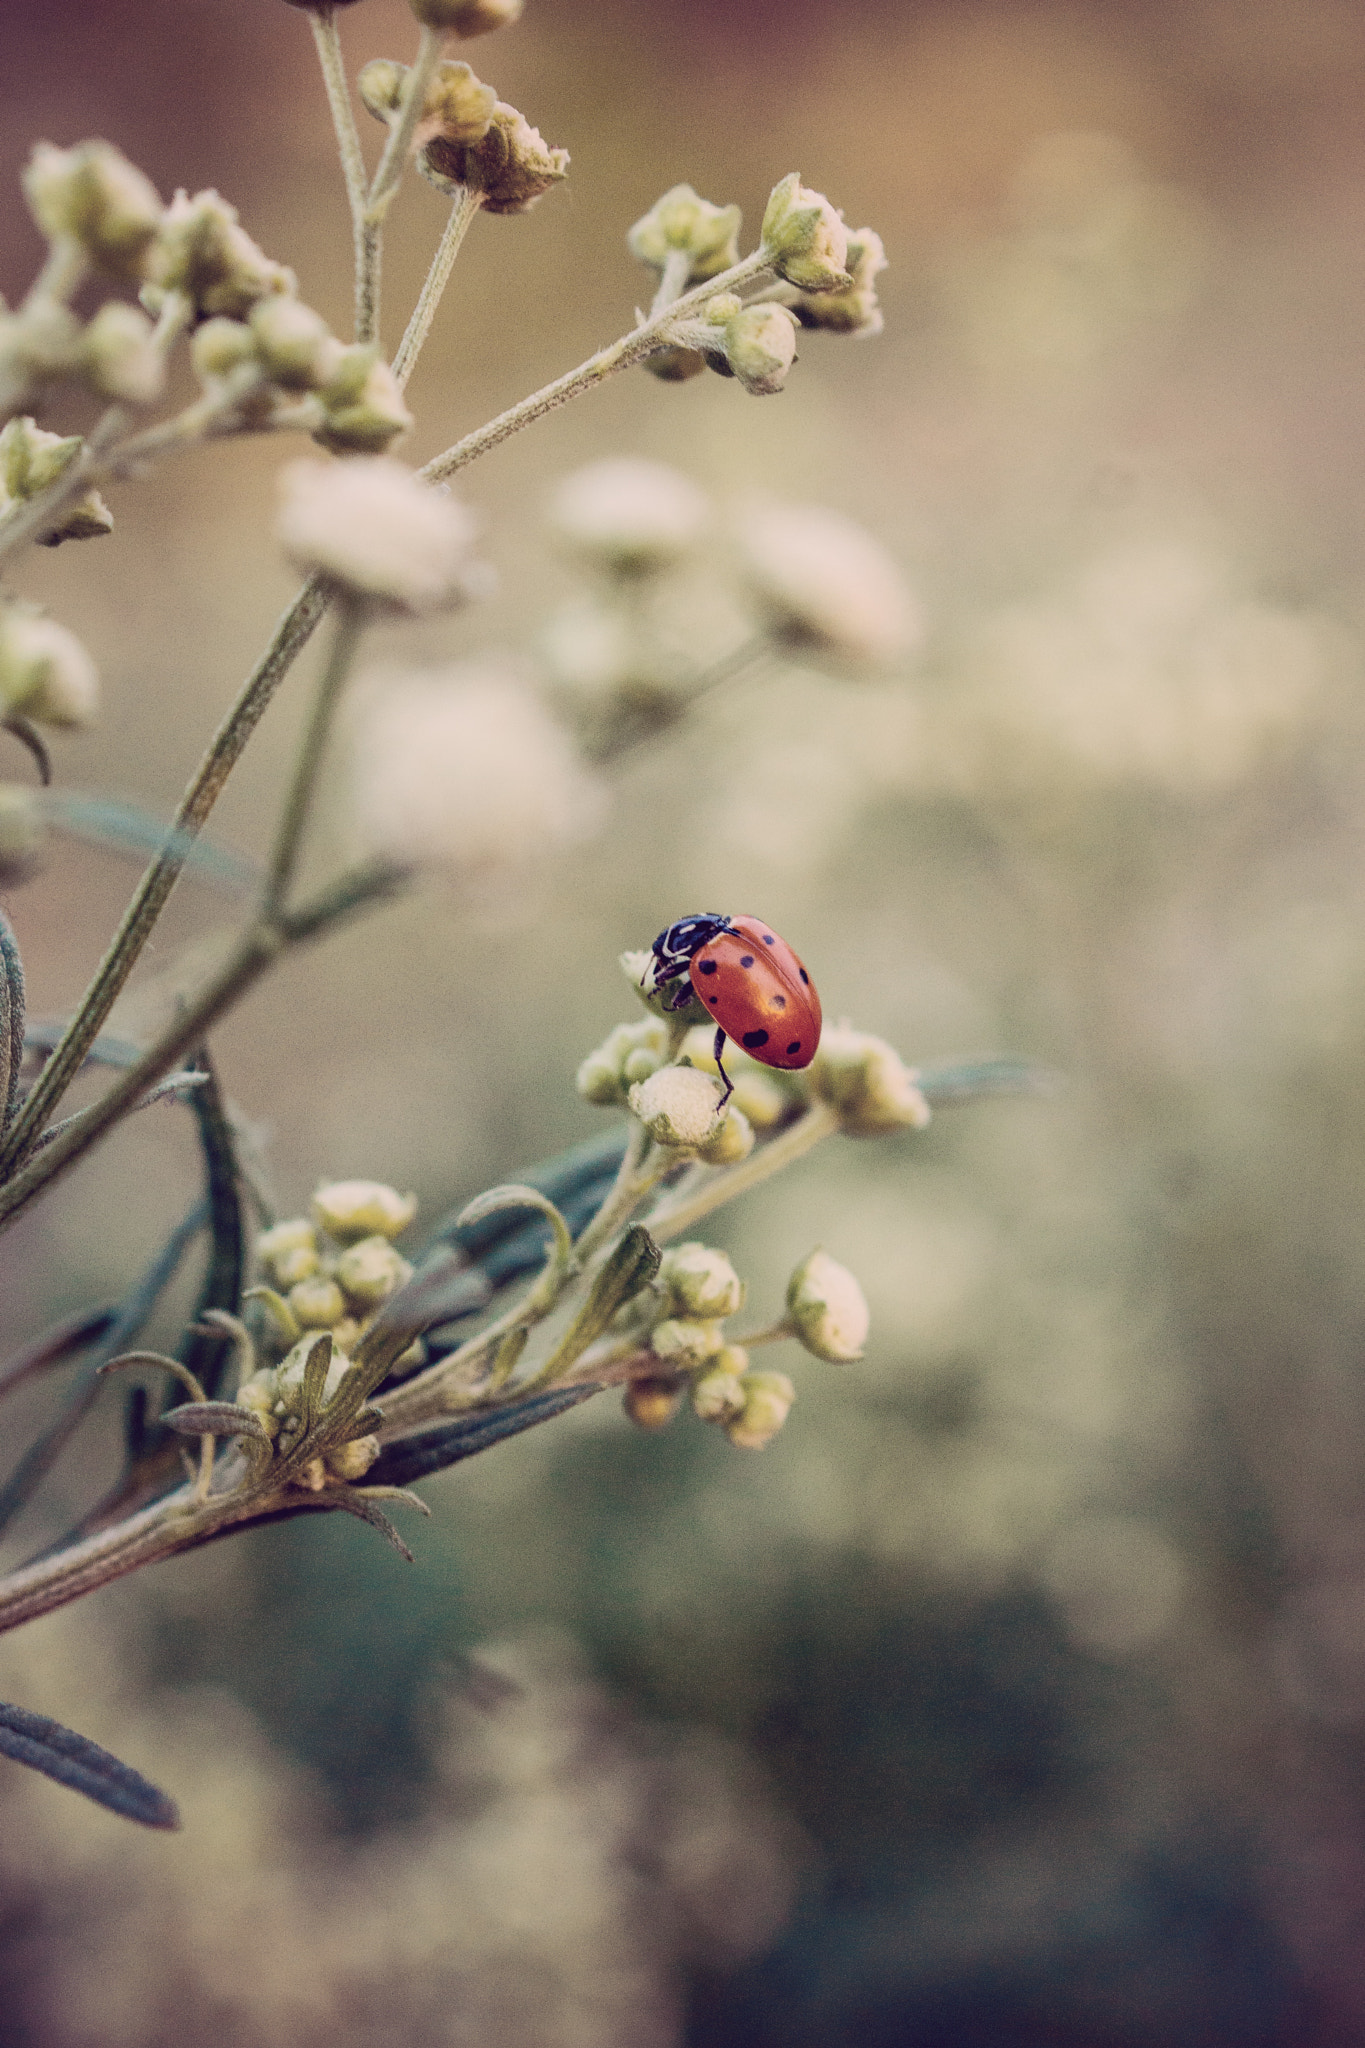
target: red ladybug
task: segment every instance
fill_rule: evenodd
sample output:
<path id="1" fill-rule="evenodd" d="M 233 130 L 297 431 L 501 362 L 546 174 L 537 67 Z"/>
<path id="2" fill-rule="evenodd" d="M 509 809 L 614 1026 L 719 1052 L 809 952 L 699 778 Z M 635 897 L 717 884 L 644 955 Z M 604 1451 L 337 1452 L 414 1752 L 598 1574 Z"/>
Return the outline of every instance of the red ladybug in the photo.
<path id="1" fill-rule="evenodd" d="M 672 1010 L 682 1009 L 694 993 L 716 1020 L 715 1057 L 725 1088 L 722 1106 L 734 1090 L 720 1060 L 727 1035 L 763 1064 L 779 1069 L 802 1069 L 811 1063 L 819 1044 L 823 1017 L 817 992 L 798 956 L 763 920 L 750 916 L 699 912 L 672 923 L 652 944 L 654 989 L 679 982 L 667 1006 Z"/>

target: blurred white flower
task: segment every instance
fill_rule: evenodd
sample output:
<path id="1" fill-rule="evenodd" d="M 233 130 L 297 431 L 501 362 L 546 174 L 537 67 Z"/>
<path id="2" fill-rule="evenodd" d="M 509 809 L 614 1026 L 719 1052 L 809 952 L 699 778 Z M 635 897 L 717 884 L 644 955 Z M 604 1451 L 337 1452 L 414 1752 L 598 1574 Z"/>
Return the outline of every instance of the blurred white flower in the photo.
<path id="1" fill-rule="evenodd" d="M 353 595 L 420 612 L 456 604 L 486 592 L 490 571 L 472 558 L 478 527 L 473 514 L 450 494 L 423 484 L 412 471 L 386 457 L 358 457 L 339 462 L 299 459 L 281 471 L 277 536 L 289 560 L 304 573 L 319 571 Z"/>
<path id="2" fill-rule="evenodd" d="M 689 551 L 699 539 L 711 509 L 705 493 L 680 471 L 654 461 L 630 456 L 601 459 L 572 472 L 561 481 L 550 500 L 550 522 L 558 535 L 577 555 L 613 573 L 636 574 L 664 567 Z"/>
<path id="3" fill-rule="evenodd" d="M 85 726 L 92 722 L 99 705 L 99 679 L 94 663 L 78 638 L 58 622 L 15 605 L 0 615 L 0 712 L 21 714 L 42 723 L 65 727 Z"/>
<path id="4" fill-rule="evenodd" d="M 868 1306 L 861 1285 L 851 1271 L 819 1248 L 808 1254 L 791 1275 L 787 1292 L 788 1315 L 803 1346 L 814 1356 L 835 1364 L 860 1360 L 870 1325 Z"/>
<path id="5" fill-rule="evenodd" d="M 374 673 L 357 694 L 354 718 L 354 801 L 359 834 L 370 849 L 399 863 L 443 868 L 469 883 L 495 882 L 594 832 L 606 812 L 606 791 L 585 769 L 568 736 L 516 674 L 491 662 L 433 670 Z"/>
<path id="6" fill-rule="evenodd" d="M 837 511 L 817 507 L 764 504 L 751 506 L 737 523 L 740 567 L 778 638 L 849 664 L 880 664 L 909 651 L 922 638 L 923 624 L 918 606 L 893 559 L 867 531 Z"/>

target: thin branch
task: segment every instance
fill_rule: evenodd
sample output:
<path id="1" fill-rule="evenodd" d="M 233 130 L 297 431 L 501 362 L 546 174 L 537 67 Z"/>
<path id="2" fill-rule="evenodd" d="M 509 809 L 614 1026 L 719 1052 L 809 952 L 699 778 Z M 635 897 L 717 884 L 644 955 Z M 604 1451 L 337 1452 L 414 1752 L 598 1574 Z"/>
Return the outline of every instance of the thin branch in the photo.
<path id="1" fill-rule="evenodd" d="M 362 258 L 365 213 L 368 195 L 368 178 L 354 114 L 333 7 L 309 11 L 309 19 L 322 72 L 335 132 L 351 217 L 356 281 L 358 285 Z"/>
<path id="2" fill-rule="evenodd" d="M 335 713 L 352 666 L 365 619 L 364 609 L 352 601 L 338 605 L 332 644 L 318 687 L 309 726 L 296 760 L 293 779 L 279 823 L 262 896 L 261 916 L 270 920 L 281 910 L 292 882 Z"/>
<path id="3" fill-rule="evenodd" d="M 448 220 L 417 303 L 392 364 L 393 371 L 400 388 L 405 388 L 431 327 L 463 241 L 482 204 L 483 193 L 475 187 L 461 186 L 456 189 Z"/>
<path id="4" fill-rule="evenodd" d="M 400 182 L 416 127 L 425 104 L 428 89 L 445 45 L 445 34 L 423 25 L 416 58 L 406 78 L 403 106 L 389 133 L 370 189 L 363 219 L 356 282 L 356 341 L 371 342 L 378 338 L 382 263 L 382 240 L 386 214 Z"/>

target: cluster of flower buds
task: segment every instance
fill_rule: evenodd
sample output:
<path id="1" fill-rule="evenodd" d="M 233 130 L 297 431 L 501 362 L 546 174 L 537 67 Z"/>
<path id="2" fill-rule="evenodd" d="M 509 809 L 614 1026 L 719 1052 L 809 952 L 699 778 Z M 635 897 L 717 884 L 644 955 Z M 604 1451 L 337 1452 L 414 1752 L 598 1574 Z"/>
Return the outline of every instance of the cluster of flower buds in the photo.
<path id="1" fill-rule="evenodd" d="M 417 1199 L 378 1182 L 355 1180 L 323 1185 L 313 1197 L 311 1216 L 292 1218 L 274 1225 L 257 1239 L 257 1258 L 269 1284 L 263 1295 L 272 1313 L 275 1342 L 295 1347 L 307 1333 L 329 1330 L 337 1353 L 350 1354 L 381 1304 L 411 1276 L 412 1267 L 392 1242 L 413 1222 Z"/>
<path id="2" fill-rule="evenodd" d="M 480 82 L 467 63 L 443 59 L 432 74 L 413 136 L 419 171 L 440 190 L 453 194 L 458 188 L 474 192 L 483 210 L 496 214 L 524 214 L 545 192 L 568 175 L 569 152 L 549 145 L 516 108 L 498 99 L 495 89 Z M 393 127 L 402 118 L 410 68 L 392 59 L 375 59 L 363 68 L 357 81 L 362 102 L 375 117 Z"/>
<path id="3" fill-rule="evenodd" d="M 719 1079 L 708 1073 L 691 1064 L 673 1064 L 673 1032 L 661 1017 L 653 1016 L 641 1022 L 617 1026 L 581 1063 L 577 1077 L 578 1092 L 587 1100 L 602 1105 L 623 1104 L 642 1122 L 655 1143 L 711 1165 L 733 1165 L 747 1156 L 756 1141 L 753 1122 L 734 1098 L 721 1109 Z M 622 968 L 638 977 L 651 956 L 632 954 L 622 956 Z"/>
<path id="4" fill-rule="evenodd" d="M 81 436 L 63 436 L 40 428 L 30 415 L 11 418 L 0 432 L 0 517 L 17 506 L 41 495 L 65 473 L 85 447 Z M 98 537 L 112 531 L 114 521 L 99 492 L 91 489 L 74 502 L 68 502 L 38 538 L 43 545 L 54 546 L 63 541 Z"/>
<path id="5" fill-rule="evenodd" d="M 809 1073 L 813 1094 L 836 1110 L 844 1133 L 856 1136 L 877 1136 L 903 1128 L 924 1129 L 931 1120 L 930 1104 L 919 1086 L 917 1071 L 906 1067 L 892 1046 L 880 1038 L 842 1024 L 824 1027 L 821 1043 Z"/>

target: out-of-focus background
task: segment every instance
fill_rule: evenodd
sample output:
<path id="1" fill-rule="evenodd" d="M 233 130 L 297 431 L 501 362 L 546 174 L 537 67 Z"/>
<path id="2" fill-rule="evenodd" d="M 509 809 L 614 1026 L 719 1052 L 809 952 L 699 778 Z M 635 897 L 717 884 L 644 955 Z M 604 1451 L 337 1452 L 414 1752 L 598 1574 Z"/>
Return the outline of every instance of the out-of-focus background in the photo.
<path id="1" fill-rule="evenodd" d="M 182 1799 L 185 1835 L 152 1839 L 4 1766 L 0 2040 L 32 2044 L 454 2043 L 489 2048 L 890 2048 L 1302 2048 L 1365 2041 L 1365 1413 L 1365 1087 L 1365 382 L 1365 14 L 1349 0 L 602 1 L 530 0 L 523 25 L 465 53 L 574 162 L 570 180 L 526 218 L 478 221 L 413 387 L 417 461 L 620 332 L 646 288 L 623 231 L 679 179 L 758 221 L 769 186 L 793 167 L 886 240 L 885 335 L 864 344 L 809 336 L 785 394 L 754 404 L 732 382 L 619 379 L 467 473 L 502 593 L 479 611 L 389 636 L 404 657 L 526 647 L 572 586 L 542 518 L 553 480 L 594 456 L 632 451 L 677 465 L 727 510 L 755 493 L 842 509 L 881 537 L 919 593 L 928 633 L 913 667 L 861 684 L 794 667 L 738 687 L 620 769 L 611 826 L 516 905 L 466 906 L 432 890 L 287 968 L 218 1035 L 224 1081 L 261 1131 L 286 1212 L 324 1175 L 371 1174 L 419 1191 L 426 1218 L 603 1124 L 571 1087 L 581 1055 L 630 1010 L 614 956 L 695 907 L 760 908 L 811 962 L 827 1006 L 923 1061 L 1006 1050 L 1066 1077 L 1050 1096 L 946 1109 L 923 1136 L 828 1146 L 718 1223 L 761 1308 L 817 1241 L 862 1275 L 874 1320 L 863 1365 L 801 1365 L 792 1421 L 761 1457 L 690 1424 L 637 1436 L 609 1397 L 433 1482 L 412 1568 L 344 1518 L 304 1519 L 162 1567 L 0 1642 L 0 1692 L 106 1740 Z M 0 25 L 4 190 L 36 138 L 110 137 L 168 192 L 214 184 L 338 329 L 347 321 L 347 223 L 306 21 L 279 0 L 11 0 Z M 165 814 L 292 587 L 269 539 L 277 445 L 201 451 L 116 494 L 113 538 L 24 561 L 13 577 L 92 647 L 108 692 L 100 730 L 61 745 L 60 777 Z M 4 1342 L 124 1287 L 189 1198 L 195 1163 L 183 1113 L 163 1108 L 119 1136 L 5 1245 Z M 136 874 L 123 857 L 68 843 L 10 905 L 40 1014 L 73 1002 Z M 273 710 L 214 822 L 229 844 L 259 847 L 306 697 L 301 675 Z M 9 1546 L 23 1556 L 109 1477 L 118 1433 L 113 1394 Z M 444 213 L 422 186 L 400 200 L 385 274 L 392 344 Z M 414 25 L 399 0 L 368 0 L 340 16 L 349 62 L 410 54 Z M 223 921 L 220 899 L 186 885 L 142 982 Z M 22 293 L 41 248 L 16 196 L 0 218 L 0 283 Z M 51 1395 L 6 1409 L 9 1466 Z"/>

